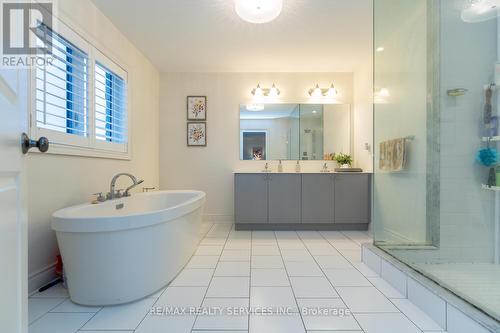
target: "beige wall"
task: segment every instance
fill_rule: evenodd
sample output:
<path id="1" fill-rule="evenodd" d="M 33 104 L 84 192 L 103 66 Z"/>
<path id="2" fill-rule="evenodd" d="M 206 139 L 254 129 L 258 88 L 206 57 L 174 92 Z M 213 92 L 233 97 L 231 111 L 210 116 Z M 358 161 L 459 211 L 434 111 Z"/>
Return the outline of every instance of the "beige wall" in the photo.
<path id="1" fill-rule="evenodd" d="M 120 60 L 128 69 L 131 94 L 131 103 L 129 110 L 132 121 L 132 161 L 79 157 L 74 157 L 50 154 L 30 154 L 27 163 L 29 219 L 29 260 L 30 290 L 39 286 L 52 277 L 54 260 L 58 250 L 55 234 L 50 227 L 50 218 L 52 213 L 61 208 L 88 201 L 94 192 L 107 191 L 111 177 L 118 172 L 130 172 L 146 180 L 143 186 L 158 186 L 158 154 L 158 112 L 159 74 L 152 64 L 114 27 L 106 17 L 95 8 L 91 1 L 75 0 L 58 1 L 59 18 L 75 30 L 90 37 L 96 47 Z"/>
<path id="2" fill-rule="evenodd" d="M 307 90 L 317 82 L 322 86 L 328 86 L 333 80 L 340 93 L 339 99 L 344 103 L 352 104 L 355 111 L 356 105 L 353 78 L 353 73 L 164 73 L 161 77 L 160 100 L 160 181 L 161 189 L 198 189 L 207 192 L 207 202 L 205 214 L 211 219 L 222 221 L 230 221 L 233 217 L 233 170 L 238 169 L 246 169 L 261 170 L 265 162 L 239 161 L 239 104 L 251 101 L 250 91 L 260 82 L 265 88 L 274 82 L 281 90 L 280 102 L 289 103 L 311 103 Z M 186 99 L 187 95 L 206 95 L 208 99 L 208 125 L 207 130 L 208 146 L 204 148 L 186 147 Z M 358 113 L 357 123 L 367 122 L 359 128 L 370 128 L 370 132 L 362 134 L 360 139 L 355 139 L 354 151 L 361 151 L 365 141 L 371 143 L 371 116 Z M 303 169 L 320 170 L 323 161 L 302 161 Z M 365 157 L 360 164 L 355 155 L 355 164 L 371 171 L 371 161 Z M 295 162 L 290 160 L 285 166 L 293 170 Z M 371 76 L 359 78 L 371 83 Z M 365 104 L 365 113 L 371 113 L 371 107 L 367 112 Z"/>

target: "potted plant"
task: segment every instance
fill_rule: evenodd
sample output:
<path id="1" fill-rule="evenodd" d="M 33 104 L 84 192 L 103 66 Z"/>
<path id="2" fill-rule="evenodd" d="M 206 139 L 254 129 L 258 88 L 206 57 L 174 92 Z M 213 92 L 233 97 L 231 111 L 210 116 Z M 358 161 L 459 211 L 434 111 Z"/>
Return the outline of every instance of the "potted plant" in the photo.
<path id="1" fill-rule="evenodd" d="M 350 168 L 352 164 L 353 160 L 351 156 L 347 154 L 341 153 L 334 155 L 334 159 L 338 164 L 340 167 L 341 168 Z"/>

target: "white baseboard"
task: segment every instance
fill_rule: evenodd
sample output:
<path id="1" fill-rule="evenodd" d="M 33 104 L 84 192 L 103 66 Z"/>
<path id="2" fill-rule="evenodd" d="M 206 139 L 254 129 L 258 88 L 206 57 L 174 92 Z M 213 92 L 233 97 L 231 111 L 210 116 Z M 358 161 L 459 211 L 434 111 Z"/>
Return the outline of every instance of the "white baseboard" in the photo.
<path id="1" fill-rule="evenodd" d="M 28 294 L 30 295 L 37 291 L 41 287 L 47 284 L 57 278 L 55 271 L 55 267 L 56 263 L 55 262 L 40 270 L 29 275 L 28 280 Z"/>
<path id="2" fill-rule="evenodd" d="M 213 223 L 234 223 L 234 217 L 233 215 L 217 214 L 205 214 L 203 217 L 203 221 Z"/>

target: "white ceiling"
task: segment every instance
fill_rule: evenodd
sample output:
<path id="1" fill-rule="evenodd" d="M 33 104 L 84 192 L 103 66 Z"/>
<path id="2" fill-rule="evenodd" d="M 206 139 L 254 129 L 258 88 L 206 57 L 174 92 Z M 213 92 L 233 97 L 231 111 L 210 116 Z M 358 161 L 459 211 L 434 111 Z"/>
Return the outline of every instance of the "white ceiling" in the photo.
<path id="1" fill-rule="evenodd" d="M 274 22 L 258 25 L 244 22 L 234 13 L 233 0 L 93 0 L 99 9 L 163 72 L 317 72 L 340 71 L 351 72 L 365 63 L 371 61 L 372 43 L 372 0 L 284 0 L 285 5 L 282 13 Z"/>

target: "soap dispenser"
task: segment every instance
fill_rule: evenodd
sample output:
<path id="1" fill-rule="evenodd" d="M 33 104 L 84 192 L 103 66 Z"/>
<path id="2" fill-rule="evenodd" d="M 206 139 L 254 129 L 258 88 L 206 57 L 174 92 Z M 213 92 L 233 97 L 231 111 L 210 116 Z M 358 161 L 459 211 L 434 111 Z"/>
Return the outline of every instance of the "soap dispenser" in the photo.
<path id="1" fill-rule="evenodd" d="M 280 172 L 283 172 L 283 167 L 281 159 L 280 161 L 279 159 L 278 172 L 282 173 Z"/>
<path id="2" fill-rule="evenodd" d="M 296 173 L 300 173 L 301 171 L 301 167 L 298 159 L 295 167 L 295 169 Z"/>

